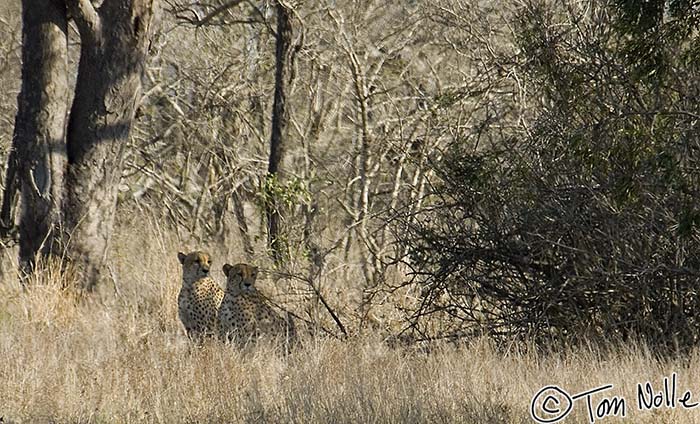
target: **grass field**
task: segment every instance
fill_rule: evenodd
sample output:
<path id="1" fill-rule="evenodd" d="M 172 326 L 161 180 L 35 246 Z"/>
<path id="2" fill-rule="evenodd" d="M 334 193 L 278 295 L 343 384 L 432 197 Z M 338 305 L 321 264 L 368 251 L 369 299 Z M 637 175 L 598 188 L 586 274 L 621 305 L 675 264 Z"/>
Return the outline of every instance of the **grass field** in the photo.
<path id="1" fill-rule="evenodd" d="M 273 343 L 264 342 L 241 350 L 213 342 L 197 348 L 186 340 L 178 320 L 175 301 L 179 287 L 180 268 L 175 255 L 179 246 L 168 238 L 146 235 L 147 241 L 133 237 L 118 237 L 115 246 L 115 272 L 118 276 L 118 291 L 108 288 L 92 298 L 78 302 L 70 292 L 61 289 L 61 277 L 48 271 L 38 275 L 29 290 L 22 290 L 8 271 L 0 284 L 0 413 L 5 423 L 44 422 L 77 423 L 122 422 L 256 422 L 343 423 L 403 422 L 518 423 L 534 422 L 530 415 L 531 398 L 541 387 L 556 384 L 572 395 L 607 384 L 615 387 L 591 397 L 593 408 L 605 397 L 625 397 L 626 419 L 611 417 L 596 422 L 688 423 L 700 422 L 700 409 L 662 408 L 651 411 L 638 411 L 637 383 L 651 382 L 655 393 L 662 390 L 663 378 L 677 372 L 677 399 L 688 389 L 696 391 L 700 402 L 700 355 L 695 353 L 683 359 L 662 361 L 642 346 L 620 347 L 605 355 L 588 346 L 553 354 L 522 353 L 515 349 L 497 350 L 485 339 L 463 344 L 391 348 L 376 337 L 357 337 L 344 341 L 329 339 L 306 339 L 304 345 L 285 357 Z M 571 413 L 563 422 L 588 422 L 585 397 L 575 402 Z"/>

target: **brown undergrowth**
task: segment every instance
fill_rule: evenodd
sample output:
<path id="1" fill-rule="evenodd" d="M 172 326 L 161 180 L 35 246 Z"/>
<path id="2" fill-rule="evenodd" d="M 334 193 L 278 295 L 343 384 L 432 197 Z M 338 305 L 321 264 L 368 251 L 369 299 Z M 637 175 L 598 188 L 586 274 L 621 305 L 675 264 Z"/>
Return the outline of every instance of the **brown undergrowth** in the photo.
<path id="1" fill-rule="evenodd" d="M 174 239 L 156 232 L 145 237 L 116 237 L 113 284 L 90 298 L 77 297 L 64 287 L 63 274 L 49 267 L 24 289 L 7 272 L 0 286 L 0 414 L 6 422 L 55 422 L 78 423 L 119 422 L 360 422 L 444 422 L 531 423 L 530 400 L 540 388 L 554 383 L 571 394 L 613 383 L 613 388 L 593 398 L 594 406 L 606 395 L 626 398 L 626 419 L 606 418 L 603 422 L 700 423 L 700 411 L 671 408 L 640 412 L 637 407 L 637 383 L 651 382 L 656 392 L 662 389 L 662 378 L 677 372 L 679 398 L 687 389 L 700 391 L 700 354 L 676 360 L 661 360 L 641 346 L 621 346 L 604 354 L 591 347 L 572 348 L 565 352 L 545 354 L 498 349 L 484 339 L 458 345 L 433 345 L 429 350 L 415 346 L 392 348 L 377 337 L 359 336 L 343 341 L 330 338 L 308 338 L 288 356 L 272 343 L 264 342 L 240 350 L 213 341 L 197 348 L 186 339 L 177 318 L 176 303 L 180 272 L 175 254 L 180 246 Z M 586 401 L 577 401 L 566 422 L 587 422 Z"/>

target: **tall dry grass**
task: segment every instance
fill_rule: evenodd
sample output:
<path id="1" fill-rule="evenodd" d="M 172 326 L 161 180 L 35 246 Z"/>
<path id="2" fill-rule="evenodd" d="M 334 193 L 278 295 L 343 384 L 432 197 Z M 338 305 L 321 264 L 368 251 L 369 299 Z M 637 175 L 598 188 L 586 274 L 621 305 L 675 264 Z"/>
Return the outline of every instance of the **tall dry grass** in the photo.
<path id="1" fill-rule="evenodd" d="M 653 412 L 636 410 L 636 383 L 649 380 L 657 387 L 673 370 L 679 374 L 679 389 L 700 389 L 700 354 L 672 361 L 656 359 L 656 355 L 640 346 L 619 347 L 604 355 L 593 348 L 579 348 L 549 355 L 499 351 L 482 339 L 461 346 L 437 345 L 421 349 L 414 347 L 390 348 L 380 340 L 367 337 L 347 340 L 310 339 L 287 357 L 273 344 L 265 342 L 241 350 L 213 342 L 198 348 L 187 341 L 178 321 L 175 301 L 181 272 L 175 254 L 182 246 L 171 236 L 154 229 L 121 229 L 114 248 L 115 287 L 104 287 L 102 292 L 83 301 L 64 288 L 54 266 L 37 275 L 30 288 L 23 291 L 7 271 L 0 285 L 0 414 L 6 422 L 45 422 L 78 423 L 119 422 L 357 422 L 416 422 L 509 423 L 532 422 L 529 411 L 531 396 L 544 385 L 557 384 L 572 394 L 610 382 L 615 387 L 605 394 L 627 398 L 627 420 L 608 418 L 604 422 L 688 423 L 700 421 L 700 410 L 666 409 Z M 585 403 L 578 401 L 566 422 L 587 422 Z"/>

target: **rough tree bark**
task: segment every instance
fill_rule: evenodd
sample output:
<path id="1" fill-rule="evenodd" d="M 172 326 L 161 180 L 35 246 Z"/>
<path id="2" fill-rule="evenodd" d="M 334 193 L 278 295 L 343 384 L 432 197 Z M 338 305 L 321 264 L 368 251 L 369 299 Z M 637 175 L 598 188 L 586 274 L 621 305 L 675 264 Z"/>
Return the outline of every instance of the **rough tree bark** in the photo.
<path id="1" fill-rule="evenodd" d="M 64 132 L 69 93 L 67 73 L 67 22 L 65 4 L 57 0 L 22 0 L 23 36 L 22 61 L 22 82 L 13 136 L 12 152 L 9 159 L 1 219 L 4 227 L 11 227 L 14 223 L 16 189 L 20 190 L 22 195 L 19 231 L 19 257 L 22 270 L 27 273 L 33 270 L 37 254 L 48 255 L 54 247 L 54 240 L 60 220 L 66 152 L 64 141 Z"/>
<path id="2" fill-rule="evenodd" d="M 280 171 L 286 147 L 286 130 L 289 119 L 286 102 L 287 86 L 291 77 L 292 64 L 290 58 L 290 50 L 292 39 L 292 29 L 290 17 L 290 11 L 279 0 L 276 4 L 277 17 L 276 40 L 276 56 L 275 83 L 270 144 L 270 153 L 268 165 L 268 176 L 274 179 L 278 183 L 282 182 Z M 280 235 L 282 205 L 277 197 L 272 192 L 266 210 L 268 229 L 268 245 L 276 262 L 280 262 L 284 256 L 284 247 Z"/>
<path id="3" fill-rule="evenodd" d="M 67 141 L 68 171 L 66 175 L 65 220 L 65 238 L 67 255 L 82 273 L 84 288 L 91 290 L 101 277 L 113 227 L 118 185 L 122 172 L 124 155 L 135 111 L 141 92 L 141 80 L 148 49 L 155 25 L 156 0 L 138 0 L 106 1 L 98 8 L 94 8 L 90 0 L 68 0 L 69 7 L 78 27 L 81 39 L 81 51 L 75 95 L 68 126 Z"/>
<path id="4" fill-rule="evenodd" d="M 9 154 L 5 180 L 5 187 L 3 193 L 2 205 L 0 208 L 0 238 L 9 238 L 15 226 L 15 210 L 19 189 L 19 183 L 17 175 L 18 166 L 19 168 L 16 146 L 17 142 L 14 141 L 16 138 L 14 136 L 12 146 Z"/>

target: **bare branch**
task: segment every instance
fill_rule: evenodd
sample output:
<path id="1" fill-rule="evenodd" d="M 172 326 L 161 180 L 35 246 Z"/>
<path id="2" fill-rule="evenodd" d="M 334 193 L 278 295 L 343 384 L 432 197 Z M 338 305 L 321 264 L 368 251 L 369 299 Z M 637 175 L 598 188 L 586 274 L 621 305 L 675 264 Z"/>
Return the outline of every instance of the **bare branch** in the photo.
<path id="1" fill-rule="evenodd" d="M 99 32 L 101 23 L 98 11 L 93 5 L 90 0 L 67 0 L 67 6 L 71 14 L 77 25 L 81 35 L 94 37 L 97 32 Z"/>
<path id="2" fill-rule="evenodd" d="M 252 9 L 254 14 L 258 16 L 265 25 L 270 34 L 276 37 L 277 35 L 276 31 L 270 24 L 264 13 L 251 1 L 250 0 L 246 0 L 246 1 Z"/>
<path id="3" fill-rule="evenodd" d="M 190 24 L 199 27 L 209 24 L 213 19 L 232 8 L 237 6 L 245 0 L 232 0 L 217 7 L 206 15 L 201 17 L 194 9 L 187 9 L 186 11 L 192 14 L 194 18 L 187 17 L 181 14 L 176 15 L 177 18 Z M 258 23 L 254 20 L 239 20 L 234 23 L 242 23 L 247 24 Z"/>

